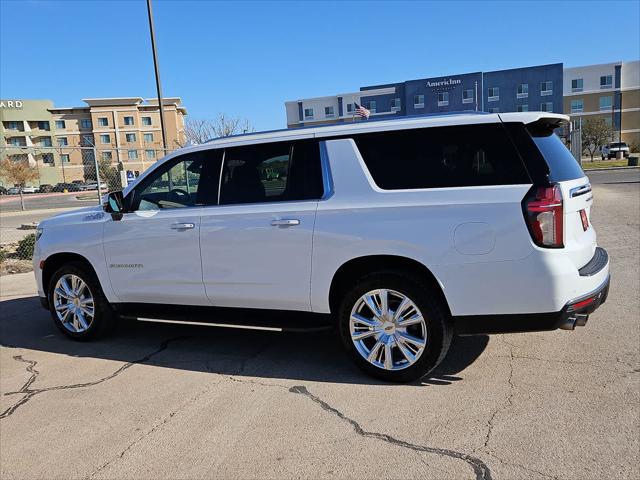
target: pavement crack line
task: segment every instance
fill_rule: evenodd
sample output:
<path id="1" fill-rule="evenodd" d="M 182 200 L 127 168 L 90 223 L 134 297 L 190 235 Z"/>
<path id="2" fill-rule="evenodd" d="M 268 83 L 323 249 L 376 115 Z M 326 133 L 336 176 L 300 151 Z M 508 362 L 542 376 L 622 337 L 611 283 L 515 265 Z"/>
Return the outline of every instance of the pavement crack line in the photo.
<path id="1" fill-rule="evenodd" d="M 87 480 L 92 478 L 100 472 L 122 458 L 133 448 L 148 437 L 172 421 L 175 416 L 194 404 L 203 396 L 209 392 L 213 386 L 217 385 L 222 382 L 214 382 L 212 383 L 208 383 L 206 388 L 181 405 L 164 416 L 149 429 L 130 443 L 123 449 L 107 461 L 97 468 L 85 478 Z"/>
<path id="2" fill-rule="evenodd" d="M 515 394 L 515 386 L 513 382 L 514 368 L 514 362 L 515 358 L 513 350 L 514 346 L 508 342 L 504 341 L 505 344 L 509 345 L 510 358 L 509 365 L 509 374 L 508 379 L 509 391 L 505 400 L 502 405 L 495 409 L 487 422 L 487 430 L 484 442 L 482 448 L 487 449 L 493 433 L 495 419 L 498 414 L 513 406 L 513 397 Z"/>
<path id="3" fill-rule="evenodd" d="M 303 395 L 319 405 L 324 410 L 336 416 L 351 425 L 356 433 L 363 437 L 376 439 L 403 448 L 409 449 L 415 451 L 429 453 L 461 460 L 467 463 L 473 470 L 476 480 L 492 480 L 491 472 L 488 466 L 478 458 L 457 451 L 414 444 L 401 440 L 395 438 L 387 434 L 366 431 L 358 423 L 307 390 L 306 386 L 294 386 L 289 389 L 289 392 Z"/>
<path id="4" fill-rule="evenodd" d="M 24 395 L 21 399 L 9 407 L 0 414 L 0 419 L 6 418 L 13 414 L 16 410 L 37 395 L 46 392 L 60 390 L 84 388 L 91 387 L 113 379 L 134 365 L 144 363 L 167 348 L 172 342 L 184 339 L 188 337 L 175 337 L 162 342 L 160 346 L 155 350 L 137 360 L 125 363 L 111 374 L 94 381 L 68 385 L 61 385 L 39 389 L 34 389 L 30 388 L 37 378 L 40 372 L 35 369 L 36 361 L 24 359 L 21 355 L 17 355 L 12 358 L 17 361 L 30 364 L 25 369 L 32 374 L 28 381 L 17 391 L 4 393 L 4 395 Z"/>

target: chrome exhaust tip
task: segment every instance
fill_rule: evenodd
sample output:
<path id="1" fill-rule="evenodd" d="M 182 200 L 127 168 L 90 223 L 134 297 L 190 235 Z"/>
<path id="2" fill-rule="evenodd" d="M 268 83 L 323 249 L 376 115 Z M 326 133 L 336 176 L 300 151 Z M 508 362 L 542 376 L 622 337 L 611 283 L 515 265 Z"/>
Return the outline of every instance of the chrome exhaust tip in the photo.
<path id="1" fill-rule="evenodd" d="M 563 321 L 564 322 L 559 325 L 559 329 L 572 331 L 575 329 L 576 323 L 576 318 L 574 317 L 569 317 Z"/>
<path id="2" fill-rule="evenodd" d="M 575 326 L 577 326 L 584 327 L 586 324 L 588 320 L 589 315 L 587 314 L 576 314 L 575 317 Z"/>

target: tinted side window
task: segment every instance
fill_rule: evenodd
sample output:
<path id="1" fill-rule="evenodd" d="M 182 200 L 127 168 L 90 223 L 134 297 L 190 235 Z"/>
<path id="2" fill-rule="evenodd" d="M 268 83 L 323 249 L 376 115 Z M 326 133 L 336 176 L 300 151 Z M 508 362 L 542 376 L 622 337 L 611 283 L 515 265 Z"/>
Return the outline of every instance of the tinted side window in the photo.
<path id="1" fill-rule="evenodd" d="M 376 184 L 381 188 L 390 190 L 416 188 L 432 188 L 516 184 L 531 182 L 518 153 L 501 125 L 475 125 L 456 127 L 442 127 L 366 134 L 353 137 Z"/>
<path id="2" fill-rule="evenodd" d="M 216 150 L 201 151 L 181 156 L 160 167 L 141 182 L 133 191 L 131 205 L 133 210 L 152 210 L 191 207 L 216 203 L 220 164 L 222 153 Z"/>
<path id="3" fill-rule="evenodd" d="M 552 131 L 540 132 L 542 131 L 533 131 L 532 136 L 533 140 L 545 159 L 549 169 L 549 182 L 558 182 L 583 178 L 585 175 L 581 167 L 568 149 L 562 142 L 558 136 Z"/>
<path id="4" fill-rule="evenodd" d="M 255 203 L 310 199 L 322 196 L 322 177 L 320 167 L 319 152 L 317 142 L 279 142 L 270 144 L 262 144 L 229 148 L 225 150 L 224 162 L 221 181 L 221 204 Z"/>

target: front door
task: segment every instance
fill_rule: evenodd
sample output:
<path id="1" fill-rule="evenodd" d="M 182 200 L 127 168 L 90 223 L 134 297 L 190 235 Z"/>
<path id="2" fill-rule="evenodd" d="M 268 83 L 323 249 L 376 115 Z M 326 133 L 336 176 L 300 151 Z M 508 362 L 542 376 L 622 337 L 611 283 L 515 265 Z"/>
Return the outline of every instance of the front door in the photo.
<path id="1" fill-rule="evenodd" d="M 112 287 L 121 302 L 208 305 L 203 283 L 199 242 L 200 220 L 201 213 L 208 200 L 209 170 L 219 172 L 219 160 L 216 169 L 215 150 L 184 155 L 171 160 L 143 179 L 127 196 L 125 203 L 129 205 L 129 213 L 125 213 L 120 220 L 112 220 L 105 223 L 104 232 L 104 245 L 106 260 Z"/>
<path id="2" fill-rule="evenodd" d="M 309 311 L 312 243 L 317 204 L 323 189 L 318 144 L 313 141 L 300 141 L 229 148 L 225 150 L 221 181 L 219 205 L 203 208 L 200 235 L 204 283 L 207 295 L 213 305 L 220 306 L 296 310 Z"/>

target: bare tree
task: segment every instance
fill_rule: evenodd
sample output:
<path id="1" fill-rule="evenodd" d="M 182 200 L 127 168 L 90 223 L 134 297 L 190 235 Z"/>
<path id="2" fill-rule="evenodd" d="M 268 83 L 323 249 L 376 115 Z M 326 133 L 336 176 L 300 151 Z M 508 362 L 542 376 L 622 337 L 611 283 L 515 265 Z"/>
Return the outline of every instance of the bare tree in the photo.
<path id="1" fill-rule="evenodd" d="M 608 142 L 612 135 L 612 128 L 602 119 L 587 119 L 582 126 L 582 150 L 588 152 L 593 163 L 594 154 L 604 145 Z"/>
<path id="2" fill-rule="evenodd" d="M 24 212 L 25 208 L 23 194 L 23 188 L 27 182 L 38 178 L 38 172 L 36 168 L 30 165 L 28 159 L 12 160 L 5 158 L 0 163 L 0 176 L 4 177 L 10 182 L 19 187 L 20 200 L 21 204 L 21 208 Z"/>
<path id="3" fill-rule="evenodd" d="M 254 132 L 254 128 L 250 124 L 249 120 L 236 117 L 230 117 L 221 112 L 214 120 L 204 119 L 195 119 L 188 117 L 185 123 L 185 131 L 186 143 L 202 144 L 213 138 L 225 137 L 240 133 Z"/>

